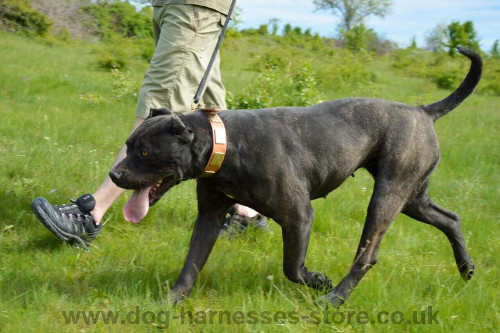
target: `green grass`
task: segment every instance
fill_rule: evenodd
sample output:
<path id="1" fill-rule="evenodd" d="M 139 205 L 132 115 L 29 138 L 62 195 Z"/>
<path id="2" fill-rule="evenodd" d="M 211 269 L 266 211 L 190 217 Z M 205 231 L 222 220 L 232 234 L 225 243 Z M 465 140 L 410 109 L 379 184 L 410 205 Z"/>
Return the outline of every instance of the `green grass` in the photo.
<path id="1" fill-rule="evenodd" d="M 270 234 L 251 231 L 239 237 L 219 240 L 189 299 L 181 307 L 162 306 L 159 301 L 178 276 L 186 253 L 196 211 L 194 182 L 187 182 L 170 191 L 139 226 L 125 223 L 120 210 L 126 198 L 121 198 L 105 217 L 106 225 L 88 254 L 68 247 L 43 228 L 29 210 L 29 203 L 37 196 L 44 196 L 54 203 L 62 203 L 82 193 L 94 191 L 107 173 L 116 153 L 126 138 L 133 123 L 134 97 L 113 98 L 113 76 L 97 66 L 99 44 L 57 44 L 0 32 L 0 228 L 0 331 L 119 332 L 156 331 L 154 324 L 108 325 L 65 324 L 61 311 L 93 310 L 120 311 L 123 315 L 139 306 L 141 312 L 171 311 L 171 315 L 180 315 L 182 311 L 271 311 L 295 311 L 300 318 L 318 310 L 312 301 L 322 293 L 288 282 L 282 272 L 282 248 L 280 228 L 272 222 Z M 436 123 L 442 150 L 442 160 L 431 178 L 430 193 L 437 203 L 461 215 L 464 235 L 476 265 L 476 275 L 468 284 L 462 281 L 455 266 L 451 248 L 445 236 L 436 229 L 402 216 L 397 219 L 382 242 L 378 263 L 361 282 L 341 311 L 365 311 L 373 318 L 379 311 L 411 313 L 431 306 L 440 324 L 426 325 L 405 324 L 313 323 L 302 320 L 298 323 L 216 324 L 185 324 L 171 319 L 170 326 L 174 331 L 325 331 L 496 332 L 500 321 L 498 303 L 500 293 L 498 276 L 500 241 L 498 230 L 499 208 L 499 114 L 500 98 L 475 94 L 456 110 Z M 366 172 L 360 170 L 337 191 L 313 203 L 316 213 L 306 264 L 312 270 L 324 272 L 335 282 L 340 281 L 349 269 L 360 235 L 373 182 Z M 430 81 L 402 76 L 391 70 L 388 59 L 378 58 L 369 63 L 379 78 L 370 87 L 342 88 L 322 77 L 322 93 L 328 98 L 361 95 L 392 99 L 413 104 L 429 103 L 447 95 L 449 91 L 437 90 Z M 256 75 L 251 69 L 252 57 L 275 49 L 275 45 L 263 43 L 257 47 L 243 39 L 229 42 L 223 48 L 223 71 L 226 87 L 235 93 L 243 89 Z M 148 64 L 138 60 L 130 62 L 127 75 L 135 82 L 140 81 Z M 295 51 L 293 61 L 309 61 L 301 50 Z M 101 103 L 90 103 L 92 94 L 100 95 Z"/>

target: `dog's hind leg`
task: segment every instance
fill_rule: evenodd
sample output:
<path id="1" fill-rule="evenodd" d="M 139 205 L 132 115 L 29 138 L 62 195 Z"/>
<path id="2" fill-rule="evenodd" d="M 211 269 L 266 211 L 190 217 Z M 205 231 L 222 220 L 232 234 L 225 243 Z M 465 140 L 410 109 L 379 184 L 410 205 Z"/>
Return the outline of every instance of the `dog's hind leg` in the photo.
<path id="1" fill-rule="evenodd" d="M 459 216 L 455 213 L 441 207 L 432 201 L 425 190 L 426 186 L 424 190 L 418 195 L 416 199 L 410 200 L 403 209 L 403 213 L 408 216 L 421 222 L 432 225 L 440 230 L 446 235 L 450 242 L 453 250 L 456 263 L 462 277 L 466 281 L 472 278 L 475 267 L 471 258 L 467 251 L 461 228 Z"/>
<path id="2" fill-rule="evenodd" d="M 375 186 L 368 209 L 366 220 L 356 255 L 352 266 L 349 272 L 339 284 L 328 294 L 318 301 L 323 304 L 325 299 L 335 306 L 339 306 L 348 298 L 351 292 L 370 268 L 376 264 L 378 251 L 379 246 L 384 235 L 396 217 L 400 212 L 411 192 L 412 183 L 395 179 L 389 181 L 376 179 Z"/>
<path id="3" fill-rule="evenodd" d="M 287 214 L 277 223 L 281 223 L 283 240 L 283 268 L 285 276 L 294 283 L 302 283 L 310 287 L 317 289 L 321 289 L 332 290 L 332 281 L 321 273 L 309 272 L 305 265 L 305 260 L 314 213 L 314 211 L 307 199 L 302 200 L 306 206 L 302 208 L 296 207 L 293 212 Z"/>

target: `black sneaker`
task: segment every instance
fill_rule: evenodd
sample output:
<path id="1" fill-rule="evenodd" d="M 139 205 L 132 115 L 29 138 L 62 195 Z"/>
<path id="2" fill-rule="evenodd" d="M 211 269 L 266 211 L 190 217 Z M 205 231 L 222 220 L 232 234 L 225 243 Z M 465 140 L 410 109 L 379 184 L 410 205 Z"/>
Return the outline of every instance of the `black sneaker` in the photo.
<path id="1" fill-rule="evenodd" d="M 221 231 L 221 235 L 227 234 L 231 234 L 240 233 L 249 228 L 255 228 L 264 230 L 269 232 L 269 227 L 266 216 L 259 214 L 253 217 L 244 216 L 236 213 L 233 206 L 229 211 L 224 224 Z"/>
<path id="2" fill-rule="evenodd" d="M 96 225 L 93 218 L 90 213 L 95 208 L 95 200 L 91 194 L 84 194 L 76 200 L 69 200 L 73 203 L 62 205 L 51 205 L 45 198 L 39 197 L 34 200 L 31 204 L 31 208 L 43 225 L 47 228 L 59 238 L 65 242 L 82 248 L 88 251 L 88 244 L 96 238 L 103 225 Z"/>

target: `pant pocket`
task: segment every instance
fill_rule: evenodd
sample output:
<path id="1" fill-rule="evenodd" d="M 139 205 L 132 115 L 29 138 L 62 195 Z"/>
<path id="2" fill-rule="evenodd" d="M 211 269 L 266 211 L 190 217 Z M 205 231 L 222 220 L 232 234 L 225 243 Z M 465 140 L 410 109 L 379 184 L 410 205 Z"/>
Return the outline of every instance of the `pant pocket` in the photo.
<path id="1" fill-rule="evenodd" d="M 198 6 L 194 5 L 193 8 L 195 25 L 197 33 L 202 34 L 207 34 L 216 33 L 220 31 L 225 21 L 226 16 L 222 14 L 215 10 L 206 7 Z"/>

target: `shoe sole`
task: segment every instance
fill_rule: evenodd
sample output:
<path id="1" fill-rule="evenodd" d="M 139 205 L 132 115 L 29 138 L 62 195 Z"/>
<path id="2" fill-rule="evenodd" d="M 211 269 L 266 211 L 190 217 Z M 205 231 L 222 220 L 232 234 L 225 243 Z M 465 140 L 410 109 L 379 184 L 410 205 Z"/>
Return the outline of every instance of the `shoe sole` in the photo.
<path id="1" fill-rule="evenodd" d="M 260 214 L 259 214 L 254 218 L 248 218 L 248 224 L 244 225 L 238 220 L 233 220 L 234 215 L 240 215 L 233 212 L 233 216 L 229 217 L 227 221 L 219 233 L 219 236 L 230 236 L 234 235 L 241 234 L 249 228 L 262 231 L 269 232 L 270 228 L 266 217 Z"/>
<path id="2" fill-rule="evenodd" d="M 31 205 L 31 209 L 36 216 L 37 216 L 41 223 L 57 237 L 70 245 L 80 247 L 88 252 L 89 249 L 84 240 L 78 236 L 68 233 L 61 229 L 51 221 L 50 217 L 45 213 L 44 207 L 50 207 L 53 209 L 51 204 L 45 199 L 41 197 L 34 199 Z"/>

